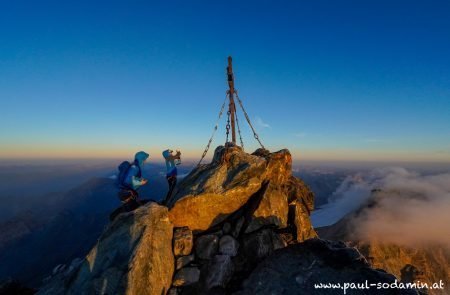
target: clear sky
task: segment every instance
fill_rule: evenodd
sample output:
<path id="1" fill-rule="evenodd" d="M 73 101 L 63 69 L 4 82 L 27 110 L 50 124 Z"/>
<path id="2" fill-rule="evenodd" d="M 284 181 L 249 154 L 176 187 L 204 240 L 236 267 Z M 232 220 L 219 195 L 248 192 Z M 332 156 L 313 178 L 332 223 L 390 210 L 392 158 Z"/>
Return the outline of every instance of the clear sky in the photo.
<path id="1" fill-rule="evenodd" d="M 237 89 L 265 145 L 272 150 L 288 147 L 296 159 L 329 160 L 363 160 L 450 161 L 450 1 L 143 1 L 25 1 L 0 1 L 0 158 L 28 157 L 106 157 L 127 156 L 142 148 L 159 158 L 161 150 L 167 147 L 182 149 L 187 157 L 198 158 L 210 136 L 227 88 L 225 70 L 227 55 L 233 55 Z M 257 147 L 246 126 L 242 125 L 246 147 L 251 150 Z M 213 146 L 224 143 L 224 119 Z"/>

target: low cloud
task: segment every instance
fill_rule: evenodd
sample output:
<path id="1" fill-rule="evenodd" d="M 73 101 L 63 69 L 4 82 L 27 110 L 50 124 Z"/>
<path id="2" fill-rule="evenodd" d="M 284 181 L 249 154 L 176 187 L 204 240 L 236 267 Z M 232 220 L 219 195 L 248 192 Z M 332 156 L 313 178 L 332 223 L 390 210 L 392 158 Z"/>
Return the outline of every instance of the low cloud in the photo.
<path id="1" fill-rule="evenodd" d="M 267 123 L 262 120 L 262 118 L 258 117 L 256 117 L 255 120 L 256 125 L 261 128 L 271 128 L 271 126 Z"/>
<path id="2" fill-rule="evenodd" d="M 333 224 L 348 212 L 356 210 L 371 197 L 371 190 L 376 189 L 382 190 L 375 197 L 376 205 L 364 211 L 352 221 L 356 236 L 361 239 L 396 243 L 410 246 L 421 244 L 441 244 L 450 249 L 450 185 L 450 173 L 446 173 L 430 175 L 423 175 L 401 168 L 390 168 L 386 169 L 379 169 L 366 173 L 361 173 L 347 178 L 337 190 L 323 210 L 319 210 L 315 222 L 319 225 Z"/>

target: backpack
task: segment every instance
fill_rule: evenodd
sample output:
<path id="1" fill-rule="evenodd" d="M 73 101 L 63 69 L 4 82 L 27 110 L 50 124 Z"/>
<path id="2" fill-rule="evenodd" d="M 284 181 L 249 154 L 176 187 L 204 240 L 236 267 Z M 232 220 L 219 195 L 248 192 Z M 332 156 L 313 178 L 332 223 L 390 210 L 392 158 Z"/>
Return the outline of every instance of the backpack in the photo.
<path id="1" fill-rule="evenodd" d="M 135 176 L 140 177 L 141 177 L 141 168 L 135 162 L 131 163 L 128 161 L 123 161 L 118 167 L 119 172 L 117 178 L 117 186 L 120 188 L 129 188 L 129 184 L 128 186 L 125 182 L 129 169 L 134 165 L 136 165 L 139 169 L 138 174 Z"/>

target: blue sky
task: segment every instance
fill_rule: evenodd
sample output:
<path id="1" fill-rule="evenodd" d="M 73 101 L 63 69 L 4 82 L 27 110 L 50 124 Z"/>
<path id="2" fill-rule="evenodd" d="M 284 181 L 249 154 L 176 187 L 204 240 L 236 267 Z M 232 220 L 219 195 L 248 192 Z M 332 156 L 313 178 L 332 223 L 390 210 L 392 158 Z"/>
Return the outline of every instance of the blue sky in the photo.
<path id="1" fill-rule="evenodd" d="M 190 157 L 199 157 L 211 133 L 226 90 L 225 69 L 227 55 L 233 55 L 237 89 L 265 145 L 272 150 L 288 147 L 296 159 L 353 160 L 450 161 L 450 1 L 224 1 L 71 1 L 0 1 L 0 157 L 111 157 L 127 155 L 140 148 L 158 154 L 167 147 L 180 148 Z M 247 127 L 243 125 L 245 146 L 250 150 L 257 147 Z M 213 146 L 224 142 L 224 119 Z"/>

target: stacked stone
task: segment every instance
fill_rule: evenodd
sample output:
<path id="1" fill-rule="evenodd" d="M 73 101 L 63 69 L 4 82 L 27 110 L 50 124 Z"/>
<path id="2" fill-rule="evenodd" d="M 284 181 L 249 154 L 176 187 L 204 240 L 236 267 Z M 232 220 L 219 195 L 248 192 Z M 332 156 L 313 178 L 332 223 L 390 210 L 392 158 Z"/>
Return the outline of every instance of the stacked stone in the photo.
<path id="1" fill-rule="evenodd" d="M 173 238 L 173 250 L 175 258 L 175 272 L 172 283 L 172 288 L 168 291 L 169 295 L 182 294 L 212 293 L 217 294 L 228 293 L 233 287 L 233 282 L 237 287 L 246 275 L 242 275 L 253 269 L 256 264 L 276 250 L 287 246 L 281 235 L 277 233 L 274 227 L 265 226 L 249 233 L 244 228 L 245 218 L 241 216 L 235 220 L 223 222 L 220 226 L 208 231 L 194 234 L 188 227 L 175 228 Z"/>
<path id="2" fill-rule="evenodd" d="M 167 294 L 179 294 L 184 291 L 195 290 L 211 290 L 215 288 L 219 288 L 224 289 L 232 277 L 234 272 L 234 266 L 232 259 L 238 254 L 239 244 L 235 237 L 231 234 L 232 228 L 230 223 L 225 223 L 222 229 L 212 233 L 199 234 L 195 238 L 195 243 L 193 233 L 188 227 L 174 228 L 173 249 L 176 263 L 175 267 L 176 271 L 172 283 L 172 287 Z"/>

